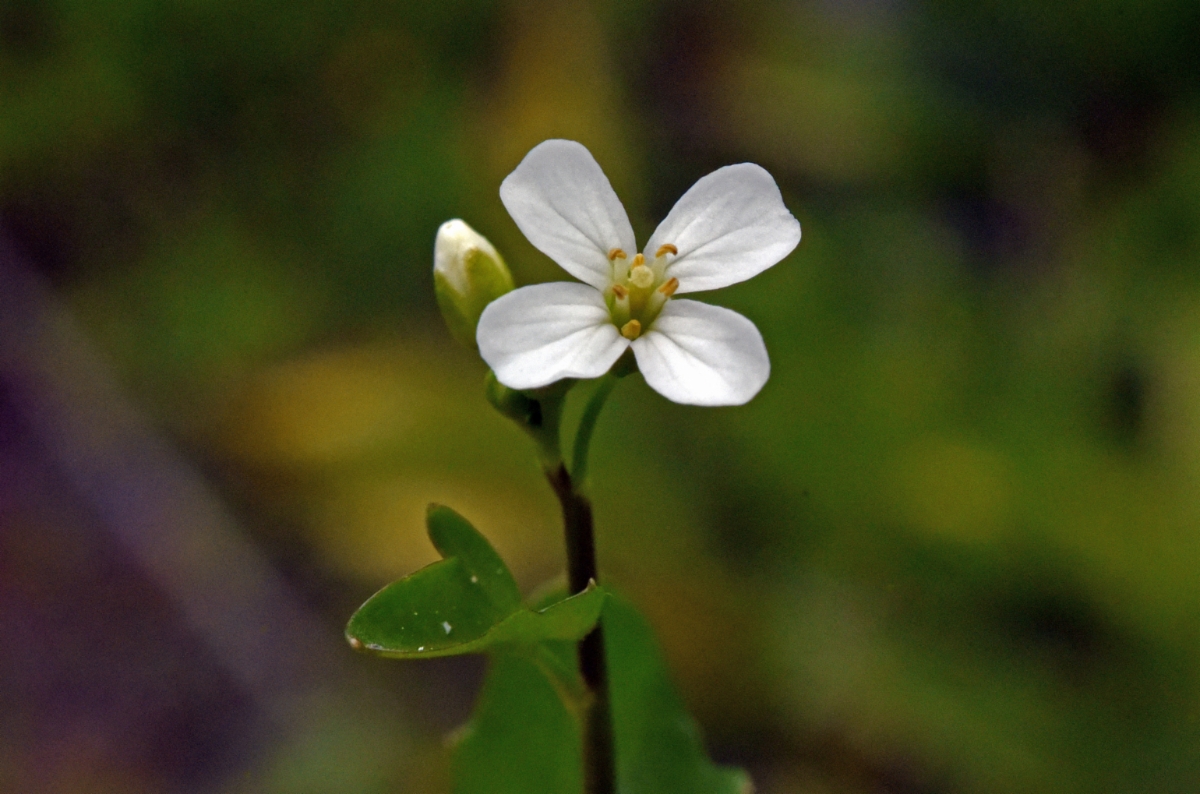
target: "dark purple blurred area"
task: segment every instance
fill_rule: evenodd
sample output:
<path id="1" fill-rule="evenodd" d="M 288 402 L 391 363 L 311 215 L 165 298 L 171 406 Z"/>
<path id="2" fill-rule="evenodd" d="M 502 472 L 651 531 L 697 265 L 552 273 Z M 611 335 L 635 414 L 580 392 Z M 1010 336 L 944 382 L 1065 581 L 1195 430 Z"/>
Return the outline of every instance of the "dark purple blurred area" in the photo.
<path id="1" fill-rule="evenodd" d="M 0 379 L 0 595 L 0 621 L 6 637 L 0 647 L 0 678 L 6 682 L 2 710 L 8 757 L 6 791 L 103 790 L 131 779 L 146 789 L 178 790 L 195 785 L 210 785 L 248 761 L 256 715 L 252 702 L 186 626 L 171 601 L 120 548 L 26 424 L 8 383 Z"/>
<path id="2" fill-rule="evenodd" d="M 105 778 L 139 780 L 144 787 L 174 790 L 190 785 L 212 783 L 247 762 L 255 715 L 252 703 L 186 627 L 163 593 L 119 550 L 90 513 L 24 430 L 10 401 L 0 405 L 6 432 L 0 486 L 0 520 L 4 527 L 0 566 L 0 619 L 6 634 L 0 655 L 0 674 L 6 682 L 4 733 L 18 765 L 11 772 L 11 791 L 96 790 L 107 786 Z"/>

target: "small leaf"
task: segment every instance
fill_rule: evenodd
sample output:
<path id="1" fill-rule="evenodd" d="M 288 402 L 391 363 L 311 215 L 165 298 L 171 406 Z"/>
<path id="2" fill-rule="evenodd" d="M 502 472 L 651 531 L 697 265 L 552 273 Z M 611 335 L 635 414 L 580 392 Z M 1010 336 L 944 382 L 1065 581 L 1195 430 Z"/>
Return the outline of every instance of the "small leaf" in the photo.
<path id="1" fill-rule="evenodd" d="M 588 634 L 601 615 L 607 591 L 592 582 L 586 590 L 538 611 L 522 609 L 514 613 L 497 625 L 487 636 L 490 641 L 528 644 L 545 641 L 578 641 Z"/>
<path id="2" fill-rule="evenodd" d="M 471 575 L 459 557 L 453 557 L 428 566 L 382 589 L 368 600 L 352 617 L 346 629 L 346 636 L 354 648 L 396 658 L 423 658 L 467 652 L 461 647 L 476 642 L 507 616 L 492 602 L 478 582 L 471 582 Z"/>
<path id="3" fill-rule="evenodd" d="M 428 517 L 430 539 L 445 558 L 379 590 L 352 616 L 345 633 L 352 647 L 389 658 L 424 658 L 480 652 L 499 645 L 531 645 L 543 641 L 579 640 L 594 626 L 602 610 L 606 592 L 593 584 L 583 592 L 539 610 L 522 607 L 513 575 L 486 539 L 463 517 L 446 507 L 431 506 Z"/>
<path id="4" fill-rule="evenodd" d="M 430 566 L 383 589 L 369 600 L 352 618 L 346 632 L 351 644 L 358 649 L 389 658 L 414 659 L 483 652 L 497 645 L 533 645 L 545 641 L 577 641 L 589 632 L 600 615 L 607 592 L 595 585 L 540 612 L 522 608 L 499 620 L 490 606 L 478 598 L 478 589 L 464 584 L 466 575 L 457 557 Z"/>

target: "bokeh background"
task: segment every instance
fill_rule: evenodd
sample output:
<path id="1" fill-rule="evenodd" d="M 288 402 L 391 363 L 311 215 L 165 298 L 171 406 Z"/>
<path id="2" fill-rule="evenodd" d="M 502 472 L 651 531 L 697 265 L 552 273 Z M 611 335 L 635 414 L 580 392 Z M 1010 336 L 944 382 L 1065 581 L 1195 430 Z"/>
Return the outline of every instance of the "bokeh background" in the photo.
<path id="1" fill-rule="evenodd" d="M 498 183 L 533 145 L 549 136 L 581 140 L 604 166 L 643 240 L 690 183 L 720 165 L 751 160 L 771 170 L 805 233 L 798 250 L 769 272 L 711 297 L 756 321 L 772 353 L 773 378 L 749 406 L 709 411 L 670 404 L 633 377 L 620 386 L 601 419 L 593 459 L 602 569 L 651 616 L 679 685 L 719 760 L 745 765 L 767 793 L 1195 792 L 1200 784 L 1200 4 L 1183 0 L 750 0 L 589 2 L 312 0 L 3 0 L 0 4 L 0 790 L 15 792 L 416 792 L 448 791 L 445 736 L 466 717 L 483 669 L 479 659 L 400 664 L 353 655 L 340 636 L 347 615 L 376 588 L 436 558 L 421 527 L 427 501 L 452 504 L 493 538 L 528 590 L 562 568 L 557 510 L 524 438 L 483 402 L 481 361 L 452 343 L 435 310 L 430 271 L 436 226 L 462 216 L 503 250 L 520 284 L 565 277 L 522 238 L 498 200 Z"/>

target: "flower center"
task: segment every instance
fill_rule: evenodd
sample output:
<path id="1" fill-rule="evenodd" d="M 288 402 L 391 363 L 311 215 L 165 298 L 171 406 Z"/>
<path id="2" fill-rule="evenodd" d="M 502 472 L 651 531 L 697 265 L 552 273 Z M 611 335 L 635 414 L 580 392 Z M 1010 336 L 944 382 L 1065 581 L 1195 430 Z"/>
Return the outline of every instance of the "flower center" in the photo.
<path id="1" fill-rule="evenodd" d="M 643 254 L 636 254 L 631 261 L 622 249 L 612 249 L 608 255 L 612 268 L 612 283 L 604 292 L 604 297 L 614 323 L 626 338 L 633 340 L 649 329 L 667 301 L 679 287 L 678 279 L 665 277 L 669 262 L 679 253 L 675 245 L 663 244 L 656 252 L 653 261 L 648 262 Z"/>

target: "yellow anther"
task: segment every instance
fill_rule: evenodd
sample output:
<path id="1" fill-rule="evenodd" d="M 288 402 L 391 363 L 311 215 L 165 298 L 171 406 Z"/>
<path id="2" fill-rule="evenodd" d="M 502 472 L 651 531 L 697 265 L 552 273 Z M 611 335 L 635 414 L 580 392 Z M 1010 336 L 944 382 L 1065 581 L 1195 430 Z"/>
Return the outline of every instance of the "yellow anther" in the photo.
<path id="1" fill-rule="evenodd" d="M 640 289 L 648 289 L 654 282 L 654 274 L 651 268 L 639 263 L 630 271 L 629 280 L 634 286 Z"/>
<path id="2" fill-rule="evenodd" d="M 613 293 L 616 298 L 623 300 L 628 297 L 628 289 L 619 284 L 613 284 L 612 289 Z"/>
<path id="3" fill-rule="evenodd" d="M 641 332 L 641 323 L 636 319 L 631 319 L 619 330 L 622 336 L 632 341 L 638 338 Z"/>
<path id="4" fill-rule="evenodd" d="M 618 258 L 624 259 L 627 258 L 627 254 L 622 249 L 618 248 L 612 248 L 608 253 L 608 259 L 612 261 Z"/>
<path id="5" fill-rule="evenodd" d="M 633 260 L 632 267 L 636 267 L 645 263 L 645 258 L 643 254 L 639 253 L 635 255 Z"/>
<path id="6" fill-rule="evenodd" d="M 679 286 L 678 278 L 672 277 L 658 288 L 658 292 L 667 297 L 669 297 L 675 293 Z"/>
<path id="7" fill-rule="evenodd" d="M 661 257 L 666 253 L 670 253 L 674 255 L 678 255 L 678 250 L 676 246 L 668 243 L 660 246 L 657 250 L 655 256 L 656 258 Z"/>

